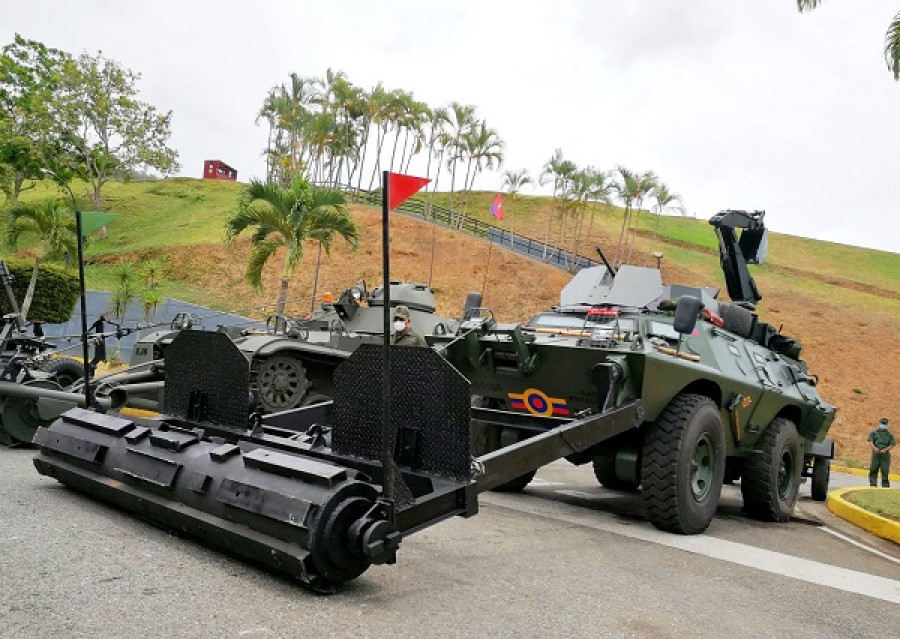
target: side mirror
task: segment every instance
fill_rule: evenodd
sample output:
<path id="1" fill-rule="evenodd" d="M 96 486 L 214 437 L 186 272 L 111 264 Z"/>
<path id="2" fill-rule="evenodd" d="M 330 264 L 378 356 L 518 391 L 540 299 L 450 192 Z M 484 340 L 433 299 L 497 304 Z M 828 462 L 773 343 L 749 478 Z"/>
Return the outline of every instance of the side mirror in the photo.
<path id="1" fill-rule="evenodd" d="M 703 304 L 697 297 L 689 296 L 684 296 L 679 299 L 676 307 L 673 326 L 675 331 L 681 335 L 692 333 L 696 325 L 699 312 L 703 308 Z"/>

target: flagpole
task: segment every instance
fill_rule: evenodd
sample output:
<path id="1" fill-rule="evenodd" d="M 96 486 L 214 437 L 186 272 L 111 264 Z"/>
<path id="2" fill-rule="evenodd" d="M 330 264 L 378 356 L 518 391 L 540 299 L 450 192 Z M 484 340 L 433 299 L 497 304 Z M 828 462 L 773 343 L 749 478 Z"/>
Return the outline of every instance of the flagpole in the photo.
<path id="1" fill-rule="evenodd" d="M 389 214 L 390 188 L 389 171 L 384 170 L 382 174 L 382 218 L 383 294 L 384 298 L 383 315 L 383 361 L 382 390 L 383 394 L 382 411 L 382 431 L 383 446 L 382 455 L 383 495 L 388 501 L 393 501 L 393 478 L 390 470 L 392 458 L 391 445 L 391 438 L 390 401 L 391 397 L 390 378 L 390 328 L 391 318 L 390 297 L 389 224 Z"/>
<path id="2" fill-rule="evenodd" d="M 489 267 L 493 243 L 488 237 L 489 244 L 489 248 L 485 270 L 483 282 L 481 293 L 483 299 L 486 288 L 486 284 Z"/>

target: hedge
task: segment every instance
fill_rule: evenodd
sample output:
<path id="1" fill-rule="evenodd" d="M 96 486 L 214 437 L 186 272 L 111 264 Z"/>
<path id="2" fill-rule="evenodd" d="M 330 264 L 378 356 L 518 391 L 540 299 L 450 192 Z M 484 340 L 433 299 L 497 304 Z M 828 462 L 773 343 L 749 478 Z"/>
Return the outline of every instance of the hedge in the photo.
<path id="1" fill-rule="evenodd" d="M 72 315 L 79 296 L 79 287 L 77 274 L 58 266 L 43 263 L 40 267 L 34 295 L 27 319 L 49 323 L 62 323 L 68 321 Z M 25 260 L 4 260 L 13 278 L 12 286 L 18 305 L 22 304 L 32 275 L 33 263 Z M 6 314 L 11 312 L 5 291 L 0 290 L 0 312 Z"/>

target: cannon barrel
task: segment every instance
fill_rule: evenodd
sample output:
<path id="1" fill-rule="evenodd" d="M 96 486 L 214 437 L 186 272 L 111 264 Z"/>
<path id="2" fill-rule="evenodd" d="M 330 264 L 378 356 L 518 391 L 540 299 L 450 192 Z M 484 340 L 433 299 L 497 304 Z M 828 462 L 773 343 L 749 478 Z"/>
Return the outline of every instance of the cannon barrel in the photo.
<path id="1" fill-rule="evenodd" d="M 85 407 L 85 396 L 81 393 L 70 392 L 59 390 L 55 390 L 9 382 L 0 382 L 0 396 L 7 396 L 34 399 L 40 399 L 44 398 L 67 402 L 71 402 L 81 407 Z M 95 400 L 100 407 L 104 409 L 114 409 L 119 407 L 114 405 L 111 399 L 106 397 L 96 397 Z"/>

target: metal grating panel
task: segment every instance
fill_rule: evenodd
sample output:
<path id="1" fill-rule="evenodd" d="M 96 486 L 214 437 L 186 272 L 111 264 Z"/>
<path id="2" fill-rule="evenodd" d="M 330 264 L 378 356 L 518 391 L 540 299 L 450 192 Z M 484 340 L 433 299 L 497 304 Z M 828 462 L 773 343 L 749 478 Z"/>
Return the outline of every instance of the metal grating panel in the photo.
<path id="1" fill-rule="evenodd" d="M 165 352 L 165 378 L 164 413 L 192 421 L 197 420 L 197 415 L 191 415 L 191 406 L 202 405 L 201 421 L 242 431 L 247 429 L 249 404 L 249 363 L 227 335 L 218 332 L 185 330 L 180 333 Z"/>
<path id="2" fill-rule="evenodd" d="M 391 351 L 391 447 L 397 462 L 414 470 L 460 479 L 469 479 L 471 471 L 469 440 L 470 403 L 469 382 L 457 370 L 431 348 L 392 346 Z M 350 358 L 337 369 L 335 376 L 334 422 L 331 445 L 336 452 L 380 461 L 382 448 L 382 390 L 383 346 L 366 344 L 356 350 Z"/>

